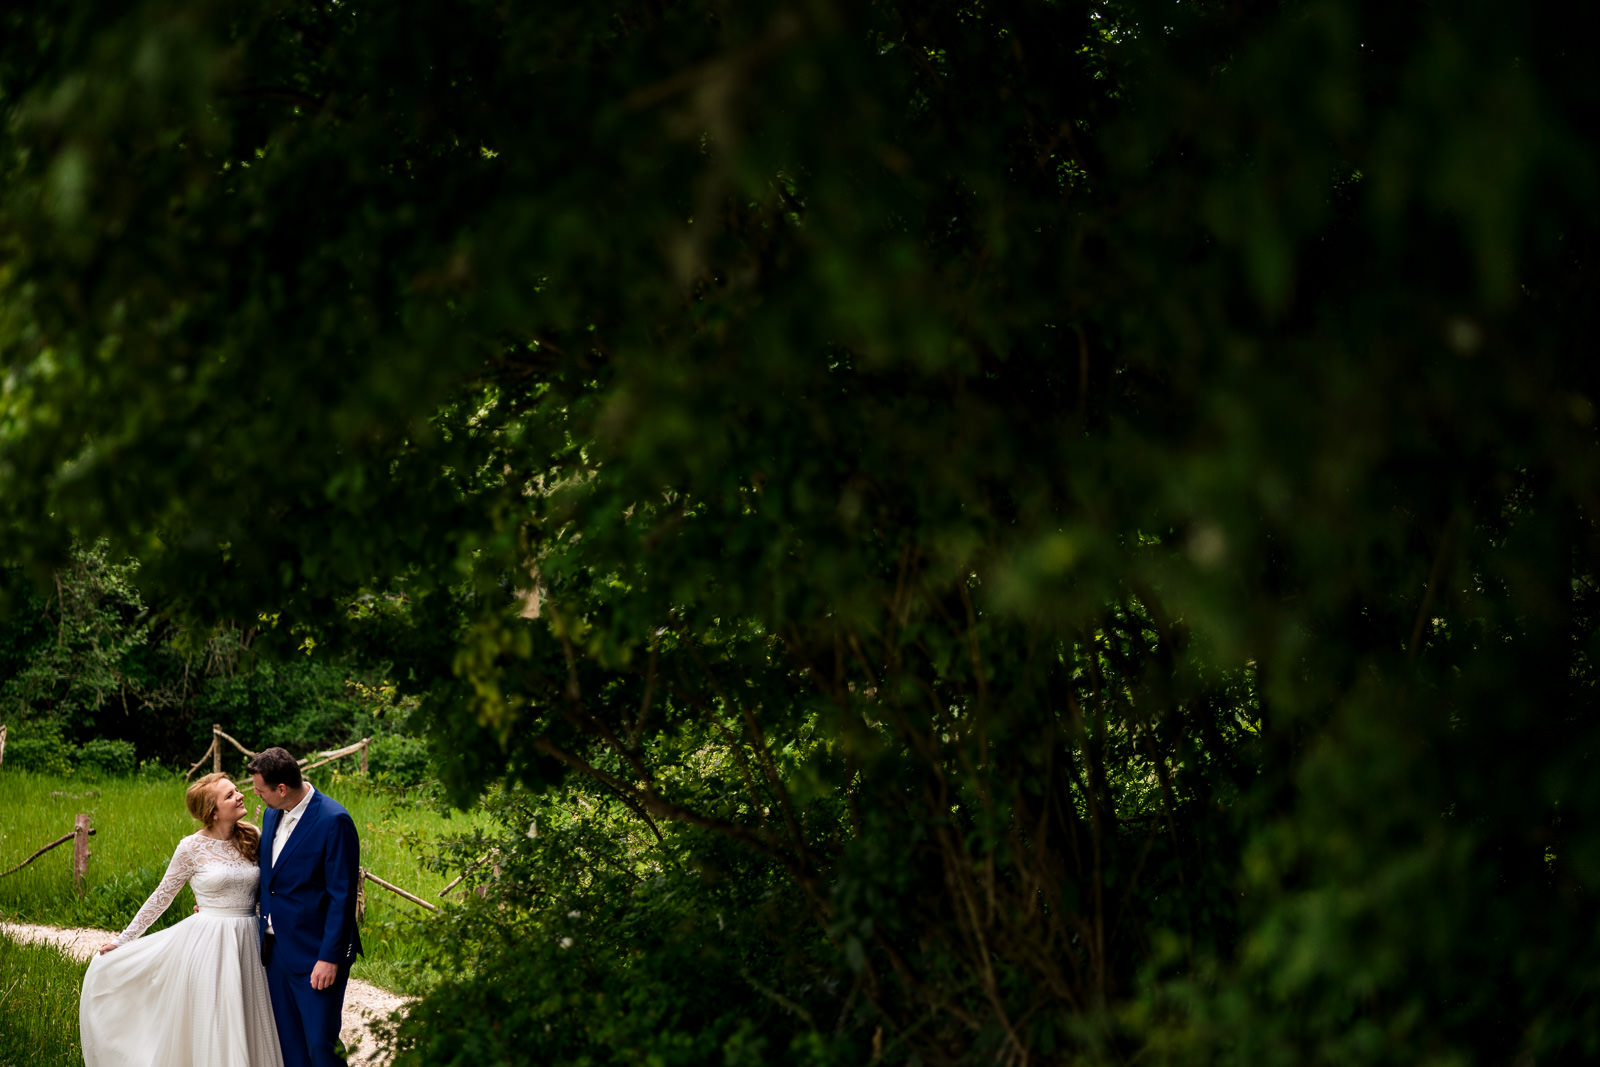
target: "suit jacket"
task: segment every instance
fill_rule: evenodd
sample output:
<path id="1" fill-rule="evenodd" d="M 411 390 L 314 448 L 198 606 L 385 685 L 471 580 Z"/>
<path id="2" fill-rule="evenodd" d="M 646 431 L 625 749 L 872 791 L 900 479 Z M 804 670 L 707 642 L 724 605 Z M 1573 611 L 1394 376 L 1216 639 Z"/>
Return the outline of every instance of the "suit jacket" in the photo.
<path id="1" fill-rule="evenodd" d="M 290 973 L 309 973 L 319 959 L 347 968 L 362 951 L 355 915 L 359 876 L 359 844 L 354 822 L 345 809 L 320 791 L 315 792 L 274 865 L 272 858 L 272 842 L 283 813 L 269 808 L 264 816 L 260 852 L 260 933 L 265 934 L 269 915 L 272 919 L 277 957 Z"/>

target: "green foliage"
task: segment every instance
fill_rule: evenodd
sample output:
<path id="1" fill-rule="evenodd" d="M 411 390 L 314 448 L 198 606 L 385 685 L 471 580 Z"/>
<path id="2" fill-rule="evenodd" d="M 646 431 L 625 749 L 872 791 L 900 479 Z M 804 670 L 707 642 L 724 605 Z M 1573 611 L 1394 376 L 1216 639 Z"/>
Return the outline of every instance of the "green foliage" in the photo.
<path id="1" fill-rule="evenodd" d="M 432 781 L 434 777 L 432 763 L 426 744 L 422 739 L 398 733 L 376 736 L 369 749 L 369 773 L 377 784 L 416 787 Z"/>
<path id="2" fill-rule="evenodd" d="M 75 737 L 92 731 L 99 716 L 116 700 L 126 715 L 130 688 L 148 700 L 161 700 L 146 684 L 134 661 L 138 651 L 147 644 L 150 628 L 143 601 L 133 584 L 137 562 L 113 563 L 104 543 L 74 550 L 67 565 L 54 575 L 53 596 L 44 601 L 23 584 L 18 568 L 7 568 L 0 586 L 20 601 L 3 637 L 7 670 L 0 678 L 0 717 L 19 727 L 41 726 Z"/>
<path id="3" fill-rule="evenodd" d="M 463 909 L 438 965 L 472 975 L 402 1035 L 414 1063 L 509 1054 L 488 1013 L 553 1063 L 713 1061 L 1328 1063 L 1581 1060 L 1600 1051 L 1593 894 L 1600 875 L 1595 662 L 1600 649 L 1600 369 L 1573 347 L 1596 333 L 1591 282 L 1600 235 L 1597 75 L 1567 7 L 1414 9 L 1347 0 L 1264 5 L 1093 3 L 384 4 L 28 3 L 0 16 L 0 551 L 13 604 L 52 596 L 41 576 L 84 570 L 43 626 L 23 610 L 0 640 L 11 707 L 54 716 L 69 739 L 142 678 L 106 617 L 143 627 L 115 572 L 69 546 L 114 544 L 189 635 L 225 634 L 273 666 L 251 682 L 218 667 L 209 699 L 258 733 L 313 736 L 412 700 L 446 788 L 463 802 L 505 782 L 542 804 L 579 794 L 608 813 L 590 836 L 553 829 L 544 867 L 518 866 L 547 846 L 501 834 L 502 865 L 548 893 Z M 395 699 L 347 705 L 330 693 L 346 662 L 393 682 Z"/>
<path id="4" fill-rule="evenodd" d="M 31 732 L 9 737 L 6 750 L 6 764 L 14 769 L 67 778 L 75 773 L 88 778 L 131 775 L 145 767 L 150 776 L 165 779 L 169 772 L 155 764 L 138 764 L 134 745 L 127 741 L 99 738 L 91 740 L 80 746 L 72 746 L 57 734 L 48 732 Z"/>
<path id="5" fill-rule="evenodd" d="M 42 733 L 8 737 L 5 755 L 6 765 L 17 770 L 31 771 L 43 774 L 65 776 L 71 773 L 73 748 L 55 733 Z"/>
<path id="6" fill-rule="evenodd" d="M 209 680 L 194 696 L 190 748 L 198 755 L 209 742 L 210 725 L 214 722 L 255 750 L 277 744 L 301 755 L 313 750 L 340 746 L 373 731 L 370 711 L 353 695 L 346 683 L 350 673 L 349 665 L 301 655 L 286 662 L 259 660 L 244 668 Z M 230 747 L 226 759 L 244 759 Z"/>
<path id="7" fill-rule="evenodd" d="M 0 572 L 0 592 L 9 587 L 16 609 L 0 627 L 0 720 L 8 722 L 22 746 L 22 765 L 62 775 L 69 765 L 81 765 L 91 773 L 131 773 L 138 757 L 186 766 L 209 745 L 213 723 L 259 748 L 277 743 L 298 752 L 335 747 L 380 732 L 403 737 L 404 712 L 379 721 L 397 694 L 361 682 L 372 670 L 359 670 L 345 657 L 314 656 L 312 643 L 281 656 L 251 654 L 262 631 L 225 624 L 204 628 L 183 628 L 151 611 L 134 584 L 140 568 L 136 560 L 114 562 L 104 542 L 88 547 L 72 546 L 67 564 L 51 575 L 52 598 L 41 599 L 16 566 Z M 406 783 L 416 783 L 427 771 L 408 747 Z"/>
<path id="8" fill-rule="evenodd" d="M 411 1009 L 398 1032 L 399 1063 L 549 1062 L 698 1064 L 843 1063 L 866 1059 L 859 1037 L 816 1035 L 817 1011 L 838 1009 L 841 992 L 831 981 L 837 953 L 806 919 L 775 868 L 735 845 L 669 825 L 666 840 L 656 843 L 618 802 L 574 791 L 537 800 L 519 792 L 492 798 L 501 832 L 458 838 L 446 852 L 447 862 L 467 869 L 469 892 L 434 925 L 435 966 L 444 973 L 482 976 L 484 980 L 443 984 Z"/>
<path id="9" fill-rule="evenodd" d="M 0 934 L 0 1062 L 31 1067 L 81 1067 L 83 1062 L 79 1043 L 78 1008 L 81 985 L 87 963 L 74 962 L 52 947 L 19 944 Z"/>
<path id="10" fill-rule="evenodd" d="M 93 774 L 110 775 L 129 775 L 135 772 L 137 765 L 134 746 L 131 742 L 102 739 L 94 739 L 79 747 L 76 754 L 79 769 Z"/>

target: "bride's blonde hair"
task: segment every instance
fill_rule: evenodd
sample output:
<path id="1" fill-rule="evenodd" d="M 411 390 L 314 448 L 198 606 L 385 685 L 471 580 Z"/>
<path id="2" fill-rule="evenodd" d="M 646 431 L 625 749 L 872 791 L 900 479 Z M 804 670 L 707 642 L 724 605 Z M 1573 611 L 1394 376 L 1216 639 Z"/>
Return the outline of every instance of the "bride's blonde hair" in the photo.
<path id="1" fill-rule="evenodd" d="M 215 820 L 217 800 L 211 787 L 229 776 L 218 772 L 214 772 L 201 777 L 188 788 L 185 795 L 186 807 L 191 815 L 209 829 Z M 235 824 L 230 840 L 246 860 L 256 862 L 259 855 L 260 831 L 252 824 L 241 820 Z"/>

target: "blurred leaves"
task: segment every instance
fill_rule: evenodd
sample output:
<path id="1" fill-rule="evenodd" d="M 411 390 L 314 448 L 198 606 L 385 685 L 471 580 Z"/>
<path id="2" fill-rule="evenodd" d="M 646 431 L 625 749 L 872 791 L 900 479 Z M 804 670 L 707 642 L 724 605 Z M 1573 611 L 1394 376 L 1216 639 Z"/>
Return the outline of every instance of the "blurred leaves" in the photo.
<path id="1" fill-rule="evenodd" d="M 110 6 L 37 2 L 8 7 L 0 40 L 0 556 L 41 575 L 101 536 L 140 559 L 139 582 L 177 616 L 211 622 L 275 613 L 280 634 L 382 665 L 430 731 L 447 787 L 463 801 L 504 780 L 545 798 L 575 786 L 640 835 L 624 861 L 735 869 L 765 894 L 734 945 L 631 890 L 598 956 L 554 948 L 559 916 L 523 901 L 452 945 L 475 968 L 501 935 L 573 981 L 525 1011 L 487 979 L 421 1013 L 414 1052 L 428 1063 L 537 1047 L 550 1062 L 782 1059 L 786 1062 L 1433 1062 L 1593 1056 L 1600 1023 L 1581 991 L 1593 983 L 1596 560 L 1594 302 L 1597 83 L 1569 11 L 1464 4 L 1448 12 L 1336 0 L 1275 6 L 1147 3 L 567 6 L 276 3 L 242 12 L 205 0 Z M 720 1002 L 787 1007 L 787 1039 L 763 1046 Z M 753 962 L 750 944 L 779 930 L 794 951 Z M 721 891 L 663 872 L 667 889 L 703 902 Z M 626 1029 L 679 1006 L 695 1026 Z"/>

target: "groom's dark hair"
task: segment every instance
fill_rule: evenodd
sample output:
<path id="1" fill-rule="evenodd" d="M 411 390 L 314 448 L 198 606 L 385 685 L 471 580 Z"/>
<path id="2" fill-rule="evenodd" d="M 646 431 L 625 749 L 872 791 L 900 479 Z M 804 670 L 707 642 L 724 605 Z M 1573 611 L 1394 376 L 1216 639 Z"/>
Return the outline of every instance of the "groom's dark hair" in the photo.
<path id="1" fill-rule="evenodd" d="M 298 790 L 303 782 L 299 764 L 284 748 L 274 746 L 267 749 L 254 756 L 247 765 L 247 772 L 253 775 L 260 774 L 265 784 L 270 787 L 285 785 L 292 790 Z"/>

